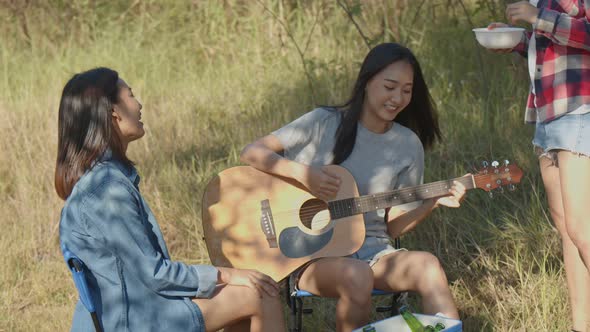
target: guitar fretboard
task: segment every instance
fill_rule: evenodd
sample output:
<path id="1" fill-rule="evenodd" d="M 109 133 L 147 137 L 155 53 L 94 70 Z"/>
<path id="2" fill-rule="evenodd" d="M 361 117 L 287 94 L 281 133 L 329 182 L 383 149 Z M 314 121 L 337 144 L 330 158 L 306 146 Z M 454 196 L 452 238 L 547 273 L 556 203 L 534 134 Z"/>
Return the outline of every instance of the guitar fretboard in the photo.
<path id="1" fill-rule="evenodd" d="M 453 179 L 434 182 L 413 187 L 404 188 L 393 191 L 350 198 L 334 201 L 330 201 L 328 204 L 329 211 L 332 219 L 337 219 L 403 204 L 431 198 L 439 197 L 447 195 L 452 186 L 454 180 L 463 184 L 467 189 L 471 189 L 475 188 L 473 177 L 474 176 L 470 175 Z"/>

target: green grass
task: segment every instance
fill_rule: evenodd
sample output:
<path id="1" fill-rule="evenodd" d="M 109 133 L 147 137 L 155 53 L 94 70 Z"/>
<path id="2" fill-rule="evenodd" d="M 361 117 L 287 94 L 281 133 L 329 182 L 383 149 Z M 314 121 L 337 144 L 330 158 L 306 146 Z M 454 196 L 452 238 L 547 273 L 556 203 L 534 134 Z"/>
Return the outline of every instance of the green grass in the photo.
<path id="1" fill-rule="evenodd" d="M 318 105 L 342 102 L 347 96 L 367 48 L 357 30 L 335 1 L 171 1 L 163 2 L 89 1 L 64 2 L 55 0 L 49 4 L 33 0 L 28 8 L 8 7 L 9 1 L 0 1 L 0 219 L 0 267 L 0 331 L 67 331 L 77 296 L 58 249 L 58 218 L 63 203 L 53 191 L 53 171 L 56 151 L 57 109 L 62 86 L 74 73 L 98 66 L 112 66 L 133 88 L 143 104 L 147 135 L 129 148 L 142 176 L 142 190 L 160 223 L 173 258 L 192 263 L 208 262 L 200 225 L 200 199 L 204 185 L 216 172 L 239 163 L 238 154 L 244 145 Z M 428 182 L 462 175 L 484 160 L 511 160 L 521 166 L 526 173 L 517 191 L 488 197 L 484 192 L 472 191 L 460 210 L 439 210 L 403 240 L 404 247 L 436 253 L 445 267 L 467 331 L 566 330 L 569 326 L 569 313 L 559 239 L 547 218 L 545 196 L 531 145 L 532 128 L 523 124 L 523 111 L 528 85 L 525 62 L 512 55 L 496 56 L 476 46 L 468 21 L 459 9 L 439 12 L 434 19 L 430 10 L 417 11 L 416 3 L 398 13 L 379 0 L 367 0 L 355 18 L 365 34 L 375 41 L 394 40 L 397 36 L 417 54 L 437 104 L 445 140 L 427 153 L 425 178 Z M 333 300 L 314 301 L 315 315 L 305 320 L 309 330 L 333 330 Z M 481 9 L 470 18 L 480 27 L 492 20 L 491 13 Z M 290 33 L 305 54 L 306 74 Z M 465 1 L 470 11 L 476 8 L 474 1 Z M 396 22 L 401 22 L 394 33 L 389 31 Z M 260 4 L 277 14 L 276 19 Z M 431 1 L 442 6 L 449 1 Z"/>

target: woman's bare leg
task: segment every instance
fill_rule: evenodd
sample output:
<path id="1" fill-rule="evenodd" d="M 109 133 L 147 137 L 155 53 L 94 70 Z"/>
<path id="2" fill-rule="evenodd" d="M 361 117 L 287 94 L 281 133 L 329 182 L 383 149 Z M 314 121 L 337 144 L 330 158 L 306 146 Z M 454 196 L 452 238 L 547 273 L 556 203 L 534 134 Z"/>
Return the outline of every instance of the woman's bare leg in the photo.
<path id="1" fill-rule="evenodd" d="M 338 298 L 336 308 L 336 327 L 337 331 L 349 331 L 369 323 L 371 308 L 371 292 L 373 288 L 373 274 L 369 265 L 365 262 L 355 259 L 343 257 L 336 257 L 332 258 L 322 258 L 310 264 L 303 272 L 298 284 L 299 288 L 323 297 L 327 297 Z"/>
<path id="2" fill-rule="evenodd" d="M 590 264 L 590 158 L 577 155 L 567 151 L 559 151 L 558 156 L 559 167 L 550 166 L 550 161 L 545 158 L 541 158 L 541 168 L 552 216 L 562 237 L 566 274 L 572 309 L 573 329 L 581 331 L 590 331 L 590 276 L 588 268 Z M 559 198 L 561 198 L 561 206 L 559 206 Z M 552 200 L 551 196 L 556 196 Z"/>
<path id="3" fill-rule="evenodd" d="M 588 290 L 588 274 L 585 266 L 576 247 L 570 238 L 566 228 L 559 175 L 559 170 L 550 159 L 544 157 L 540 159 L 540 169 L 548 200 L 549 210 L 553 221 L 561 237 L 563 251 L 567 285 L 570 303 L 572 310 L 573 329 L 583 331 L 587 314 L 588 304 Z"/>
<path id="4" fill-rule="evenodd" d="M 224 327 L 228 327 L 230 331 L 274 332 L 277 331 L 285 331 L 285 327 L 283 313 L 283 308 L 279 297 L 271 297 L 264 293 L 260 296 L 258 292 L 248 287 L 227 285 L 218 288 L 212 298 L 208 299 L 192 299 L 199 306 L 204 318 L 207 331 L 217 331 Z M 244 320 L 249 320 L 251 324 L 244 323 Z"/>
<path id="5" fill-rule="evenodd" d="M 446 275 L 437 258 L 433 255 L 427 252 L 405 251 L 398 251 L 382 257 L 378 261 L 373 267 L 375 282 L 375 288 L 387 291 L 414 291 L 420 294 L 422 298 L 423 308 L 424 313 L 431 314 L 441 313 L 450 318 L 458 319 L 459 315 L 451 292 L 448 285 Z"/>
<path id="6" fill-rule="evenodd" d="M 249 319 L 245 319 L 229 326 L 225 326 L 223 330 L 225 332 L 246 332 L 251 330 L 251 320 Z"/>

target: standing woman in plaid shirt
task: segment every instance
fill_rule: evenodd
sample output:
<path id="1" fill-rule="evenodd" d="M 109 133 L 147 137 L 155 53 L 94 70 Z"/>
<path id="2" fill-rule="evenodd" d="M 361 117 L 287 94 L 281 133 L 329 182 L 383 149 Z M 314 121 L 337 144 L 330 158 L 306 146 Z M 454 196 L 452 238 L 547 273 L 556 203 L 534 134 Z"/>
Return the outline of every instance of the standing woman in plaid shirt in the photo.
<path id="1" fill-rule="evenodd" d="M 506 15 L 511 23 L 523 22 L 532 24 L 532 32 L 525 33 L 520 44 L 509 50 L 492 50 L 501 53 L 516 51 L 527 57 L 531 81 L 531 88 L 527 103 L 525 122 L 537 123 L 533 143 L 539 158 L 541 172 L 547 194 L 551 215 L 562 239 L 566 276 L 573 316 L 573 331 L 590 331 L 590 203 L 590 75 L 590 0 L 532 0 L 516 2 L 507 6 Z M 506 26 L 502 23 L 492 23 L 487 28 Z"/>

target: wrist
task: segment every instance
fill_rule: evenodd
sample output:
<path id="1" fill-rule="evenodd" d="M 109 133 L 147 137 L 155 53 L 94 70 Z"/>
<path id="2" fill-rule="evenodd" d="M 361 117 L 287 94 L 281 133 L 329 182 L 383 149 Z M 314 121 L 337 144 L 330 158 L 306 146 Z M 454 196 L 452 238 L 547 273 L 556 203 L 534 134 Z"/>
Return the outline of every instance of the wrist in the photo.
<path id="1" fill-rule="evenodd" d="M 433 210 L 439 207 L 438 198 L 431 198 L 433 199 L 429 199 L 427 203 L 428 204 L 430 205 L 430 209 Z"/>
<path id="2" fill-rule="evenodd" d="M 529 19 L 529 23 L 532 25 L 533 29 L 534 29 L 537 24 L 538 21 L 540 16 L 541 10 L 537 8 L 535 8 L 534 15 Z"/>
<path id="3" fill-rule="evenodd" d="M 218 273 L 217 277 L 218 283 L 225 283 L 229 280 L 229 276 L 230 272 L 229 273 L 229 268 L 221 267 L 216 267 L 218 271 Z"/>
<path id="4" fill-rule="evenodd" d="M 303 184 L 305 183 L 305 179 L 307 174 L 309 174 L 309 166 L 296 162 L 292 162 L 291 173 L 293 178 L 299 182 Z"/>

